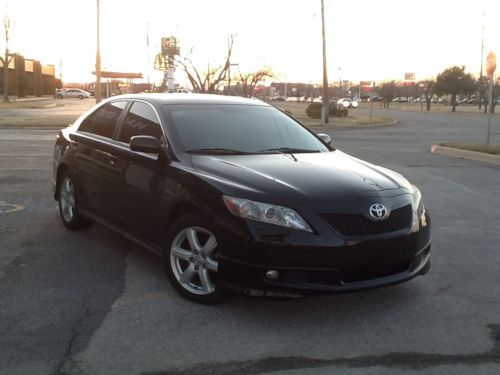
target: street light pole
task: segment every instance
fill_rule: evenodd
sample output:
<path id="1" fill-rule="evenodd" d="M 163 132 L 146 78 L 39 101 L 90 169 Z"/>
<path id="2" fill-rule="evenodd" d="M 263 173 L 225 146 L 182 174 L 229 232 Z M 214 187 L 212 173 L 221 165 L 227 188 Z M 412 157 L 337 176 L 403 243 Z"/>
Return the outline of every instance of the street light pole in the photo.
<path id="1" fill-rule="evenodd" d="M 102 98 L 101 85 L 101 65 L 100 42 L 100 0 L 96 0 L 97 14 L 96 42 L 96 77 L 95 88 L 94 92 L 96 103 L 100 102 Z"/>
<path id="2" fill-rule="evenodd" d="M 339 74 L 339 98 L 342 98 L 343 96 L 343 86 L 341 74 L 341 69 L 340 67 L 338 68 Z"/>
<path id="3" fill-rule="evenodd" d="M 323 58 L 323 107 L 324 115 L 323 117 L 325 125 L 329 123 L 329 108 L 328 85 L 327 69 L 326 48 L 325 26 L 324 7 L 324 0 L 321 0 L 321 5 L 322 27 L 322 36 Z"/>

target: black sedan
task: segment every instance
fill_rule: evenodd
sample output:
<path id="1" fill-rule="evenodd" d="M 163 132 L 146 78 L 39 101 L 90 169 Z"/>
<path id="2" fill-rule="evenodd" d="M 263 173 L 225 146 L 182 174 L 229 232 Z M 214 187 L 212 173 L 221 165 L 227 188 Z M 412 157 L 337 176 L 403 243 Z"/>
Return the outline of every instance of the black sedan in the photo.
<path id="1" fill-rule="evenodd" d="M 235 291 L 256 295 L 302 295 L 313 292 L 323 293 L 349 291 L 398 283 L 426 273 L 430 266 L 430 220 L 419 190 L 399 174 L 355 158 L 331 147 L 329 135 L 316 135 L 288 115 L 258 100 L 208 95 L 147 94 L 119 96 L 103 101 L 57 135 L 54 153 L 54 197 L 58 201 L 62 222 L 70 230 L 84 229 L 94 222 L 100 223 L 161 256 L 168 276 L 177 291 L 190 300 L 209 304 L 219 302 Z"/>

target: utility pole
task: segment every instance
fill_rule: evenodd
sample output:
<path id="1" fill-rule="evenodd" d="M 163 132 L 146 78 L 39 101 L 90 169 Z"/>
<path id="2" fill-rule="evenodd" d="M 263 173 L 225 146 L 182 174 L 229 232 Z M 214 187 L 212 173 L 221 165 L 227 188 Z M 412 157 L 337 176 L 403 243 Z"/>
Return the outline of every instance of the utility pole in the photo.
<path id="1" fill-rule="evenodd" d="M 97 31 L 96 40 L 96 77 L 95 88 L 94 92 L 96 103 L 100 102 L 102 98 L 101 85 L 101 65 L 100 42 L 100 0 L 96 0 L 97 12 L 97 24 L 96 33 Z"/>
<path id="2" fill-rule="evenodd" d="M 321 0 L 321 5 L 322 27 L 322 36 L 323 58 L 323 112 L 324 110 L 323 117 L 324 123 L 327 124 L 329 123 L 329 107 L 328 84 L 327 70 L 326 47 L 325 27 L 324 6 L 324 0 Z"/>
<path id="3" fill-rule="evenodd" d="M 480 69 L 479 90 L 479 110 L 481 110 L 482 101 L 483 97 L 483 93 L 484 89 L 483 84 L 483 65 L 484 45 L 484 18 L 485 14 L 483 11 L 482 17 L 483 15 L 482 23 L 481 52 L 481 62 Z"/>
<path id="4" fill-rule="evenodd" d="M 148 68 L 147 73 L 147 82 L 148 92 L 152 91 L 151 90 L 150 81 L 150 67 L 151 69 L 150 62 L 150 51 L 149 32 L 149 22 L 146 22 L 146 36 L 147 56 L 147 64 Z"/>

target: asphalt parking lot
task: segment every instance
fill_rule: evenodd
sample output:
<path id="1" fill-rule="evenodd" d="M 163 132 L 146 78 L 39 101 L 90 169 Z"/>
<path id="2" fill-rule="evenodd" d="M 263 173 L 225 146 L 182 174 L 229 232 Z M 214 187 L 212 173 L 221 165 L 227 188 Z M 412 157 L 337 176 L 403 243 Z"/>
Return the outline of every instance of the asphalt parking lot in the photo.
<path id="1" fill-rule="evenodd" d="M 423 374 L 498 374 L 500 370 L 500 167 L 427 153 L 430 144 L 445 141 L 484 141 L 486 117 L 463 114 L 385 112 L 399 121 L 399 125 L 387 128 L 355 130 L 325 130 L 334 136 L 334 145 L 348 153 L 398 171 L 420 187 L 431 215 L 433 232 L 432 267 L 428 275 L 397 286 L 361 292 L 293 300 L 237 298 L 219 306 L 200 306 L 181 299 L 167 281 L 156 257 L 98 225 L 84 232 L 67 232 L 60 223 L 55 202 L 51 197 L 51 157 L 55 131 L 41 130 L 0 129 L 0 374 L 365 374 Z M 495 119 L 492 140 L 500 144 L 500 125 Z"/>

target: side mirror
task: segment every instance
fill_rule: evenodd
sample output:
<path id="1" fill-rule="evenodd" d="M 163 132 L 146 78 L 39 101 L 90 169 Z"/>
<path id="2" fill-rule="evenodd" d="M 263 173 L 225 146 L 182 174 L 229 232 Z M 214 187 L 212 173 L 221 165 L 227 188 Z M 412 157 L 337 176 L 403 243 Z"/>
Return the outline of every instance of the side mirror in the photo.
<path id="1" fill-rule="evenodd" d="M 331 145 L 332 139 L 330 135 L 321 133 L 322 134 L 317 134 L 321 141 L 327 145 Z"/>
<path id="2" fill-rule="evenodd" d="M 130 140 L 130 149 L 133 151 L 155 154 L 158 155 L 161 151 L 161 145 L 160 141 L 156 138 L 152 136 L 133 136 Z"/>

